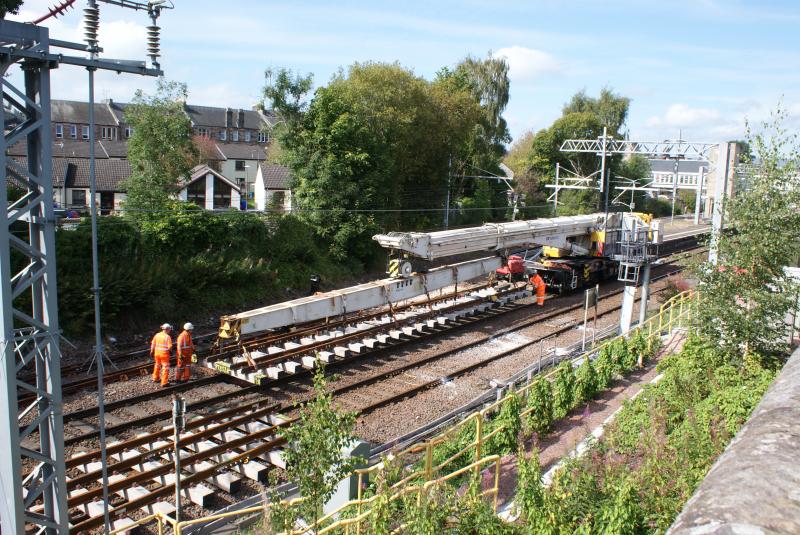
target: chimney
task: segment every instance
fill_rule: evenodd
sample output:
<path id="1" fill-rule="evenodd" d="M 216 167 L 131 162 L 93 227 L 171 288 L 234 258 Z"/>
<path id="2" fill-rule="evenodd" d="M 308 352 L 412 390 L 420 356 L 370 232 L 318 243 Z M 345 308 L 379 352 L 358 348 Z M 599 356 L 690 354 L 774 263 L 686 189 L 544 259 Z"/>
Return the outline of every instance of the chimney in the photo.
<path id="1" fill-rule="evenodd" d="M 238 112 L 238 119 L 237 117 L 238 122 L 237 127 L 242 128 L 244 127 L 245 119 L 244 109 L 239 109 Z"/>
<path id="2" fill-rule="evenodd" d="M 225 126 L 228 127 L 232 127 L 233 125 L 233 112 L 230 108 L 226 108 L 226 119 Z"/>

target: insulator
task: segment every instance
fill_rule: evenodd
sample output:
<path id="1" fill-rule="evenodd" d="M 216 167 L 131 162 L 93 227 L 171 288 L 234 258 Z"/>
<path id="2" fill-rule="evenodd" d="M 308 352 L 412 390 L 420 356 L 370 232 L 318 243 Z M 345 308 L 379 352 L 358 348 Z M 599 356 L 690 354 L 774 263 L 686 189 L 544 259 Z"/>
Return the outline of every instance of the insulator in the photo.
<path id="1" fill-rule="evenodd" d="M 153 62 L 153 63 L 157 63 L 160 55 L 160 27 L 156 25 L 147 26 L 147 48 L 148 54 Z"/>
<path id="2" fill-rule="evenodd" d="M 98 42 L 99 18 L 99 9 L 96 4 L 90 3 L 84 10 L 84 23 L 85 27 L 84 32 L 85 38 L 88 45 L 93 48 L 97 46 Z"/>

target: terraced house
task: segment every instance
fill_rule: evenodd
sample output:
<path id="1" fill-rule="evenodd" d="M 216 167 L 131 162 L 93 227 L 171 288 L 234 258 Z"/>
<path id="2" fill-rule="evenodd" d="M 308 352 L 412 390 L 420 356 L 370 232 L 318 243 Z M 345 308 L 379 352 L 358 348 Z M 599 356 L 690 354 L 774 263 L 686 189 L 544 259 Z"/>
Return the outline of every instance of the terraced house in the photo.
<path id="1" fill-rule="evenodd" d="M 211 199 L 215 197 L 214 186 L 221 184 L 225 192 L 217 192 L 216 197 L 225 198 L 225 202 L 200 204 L 209 209 L 245 208 L 245 198 L 251 208 L 255 207 L 255 188 L 260 166 L 266 162 L 268 148 L 277 117 L 268 111 L 202 106 L 185 103 L 184 110 L 191 123 L 196 142 L 207 167 L 222 178 L 210 181 L 209 190 L 202 193 Z M 62 207 L 79 211 L 88 207 L 90 200 L 89 177 L 89 103 L 80 101 L 52 100 L 53 175 L 55 200 Z M 97 193 L 95 202 L 100 206 L 102 215 L 121 210 L 125 197 L 124 182 L 130 175 L 131 169 L 127 159 L 127 142 L 133 131 L 125 121 L 125 110 L 128 104 L 109 100 L 94 104 Z M 278 166 L 279 170 L 273 174 L 272 186 L 280 190 L 286 206 L 290 206 L 289 171 Z M 26 147 L 22 142 L 9 148 L 8 155 L 24 166 L 26 157 Z M 193 177 L 176 177 L 176 183 L 184 185 Z M 179 197 L 188 198 L 185 189 Z M 282 181 L 276 184 L 275 177 L 279 177 Z"/>

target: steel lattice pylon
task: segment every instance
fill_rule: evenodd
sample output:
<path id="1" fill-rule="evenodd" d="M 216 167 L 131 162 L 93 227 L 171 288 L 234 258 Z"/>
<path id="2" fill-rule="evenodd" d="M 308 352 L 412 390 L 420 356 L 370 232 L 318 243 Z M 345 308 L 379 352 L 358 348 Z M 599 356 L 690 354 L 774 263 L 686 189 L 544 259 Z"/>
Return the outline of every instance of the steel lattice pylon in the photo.
<path id="1" fill-rule="evenodd" d="M 2 297 L 0 344 L 3 361 L 0 367 L 0 443 L 8 452 L 0 466 L 0 484 L 3 490 L 0 517 L 4 533 L 23 533 L 34 526 L 37 533 L 67 533 L 66 482 L 64 475 L 63 429 L 55 261 L 55 221 L 51 175 L 50 68 L 47 59 L 22 58 L 2 53 L 0 61 L 3 101 L 2 119 L 3 131 L 2 152 L 4 161 L 0 173 L 0 211 L 4 219 L 0 225 L 0 293 Z M 49 52 L 48 29 L 29 25 L 14 25 L 13 42 L 17 47 L 32 52 Z M 27 144 L 27 167 L 5 157 L 7 148 L 19 141 Z M 24 89 L 16 88 L 5 75 L 13 64 L 19 64 L 23 70 Z M 25 193 L 16 201 L 8 201 L 8 179 L 18 184 Z M 18 393 L 36 395 L 29 406 L 19 407 Z M 9 44 L 9 38 L 4 30 L 4 45 Z M 25 476 L 22 472 L 23 463 L 28 469 Z"/>

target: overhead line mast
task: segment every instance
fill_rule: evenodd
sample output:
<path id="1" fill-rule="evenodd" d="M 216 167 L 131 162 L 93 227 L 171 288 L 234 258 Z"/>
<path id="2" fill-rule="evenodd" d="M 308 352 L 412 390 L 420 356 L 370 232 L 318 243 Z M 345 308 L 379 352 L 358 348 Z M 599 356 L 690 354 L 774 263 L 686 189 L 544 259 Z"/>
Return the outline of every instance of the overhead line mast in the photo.
<path id="1" fill-rule="evenodd" d="M 143 61 L 100 58 L 96 40 L 99 17 L 96 1 L 90 1 L 87 10 L 87 41 L 94 36 L 94 41 L 87 44 L 51 39 L 47 27 L 10 21 L 0 21 L 0 72 L 2 76 L 3 109 L 0 114 L 3 129 L 0 172 L 0 286 L 0 441 L 8 453 L 0 467 L 0 484 L 3 489 L 0 505 L 0 530 L 4 533 L 34 533 L 65 534 L 69 532 L 64 454 L 57 287 L 56 281 L 55 236 L 56 217 L 53 200 L 50 71 L 64 65 L 83 67 L 90 71 L 101 70 L 150 76 L 164 75 L 157 62 L 160 30 L 156 23 L 161 10 L 173 6 L 163 1 L 140 2 L 103 0 L 114 5 L 147 11 L 152 21 L 148 29 L 148 54 L 152 61 L 152 68 Z M 7 157 L 8 149 L 20 141 L 26 144 L 27 166 Z M 8 180 L 18 183 L 25 192 L 17 201 L 8 199 Z M 20 86 L 7 75 L 14 65 L 22 70 L 23 82 Z M 35 394 L 34 400 L 20 409 L 18 392 Z M 66 2 L 50 12 L 47 17 L 59 15 L 68 6 Z M 21 238 L 19 226 L 27 226 L 27 238 Z M 69 55 L 68 51 L 78 51 L 89 56 Z M 23 478 L 23 464 L 32 467 Z M 93 291 L 100 292 L 96 277 Z"/>

